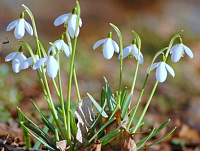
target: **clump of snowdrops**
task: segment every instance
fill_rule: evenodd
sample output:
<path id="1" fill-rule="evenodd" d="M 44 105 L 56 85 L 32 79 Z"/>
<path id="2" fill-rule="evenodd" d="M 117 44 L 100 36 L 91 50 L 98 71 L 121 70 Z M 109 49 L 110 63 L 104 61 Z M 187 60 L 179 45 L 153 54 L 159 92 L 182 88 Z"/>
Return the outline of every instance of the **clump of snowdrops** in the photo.
<path id="1" fill-rule="evenodd" d="M 93 49 L 97 49 L 102 45 L 103 56 L 107 59 L 111 59 L 115 53 L 119 53 L 119 88 L 117 92 L 112 92 L 111 87 L 104 76 L 105 86 L 101 91 L 101 98 L 99 104 L 91 94 L 87 93 L 87 97 L 82 98 L 80 95 L 76 75 L 76 69 L 74 61 L 79 32 L 82 25 L 82 21 L 80 17 L 81 11 L 77 0 L 76 4 L 71 13 L 64 14 L 55 19 L 54 24 L 56 26 L 64 25 L 65 30 L 58 39 L 54 43 L 50 43 L 50 47 L 47 52 L 39 39 L 33 14 L 27 6 L 22 5 L 24 9 L 20 15 L 20 18 L 11 22 L 7 27 L 7 31 L 14 30 L 14 35 L 21 45 L 18 50 L 7 55 L 5 61 L 12 61 L 13 72 L 17 73 L 30 67 L 36 71 L 47 103 L 51 113 L 51 117 L 46 117 L 43 113 L 31 99 L 31 101 L 37 111 L 41 116 L 41 120 L 44 124 L 44 128 L 42 129 L 30 119 L 18 108 L 20 122 L 24 135 L 26 145 L 27 149 L 32 147 L 30 142 L 29 135 L 33 137 L 38 141 L 32 148 L 39 148 L 42 144 L 52 151 L 59 150 L 77 150 L 81 149 L 112 150 L 142 150 L 160 142 L 172 133 L 176 128 L 172 129 L 169 133 L 159 140 L 149 145 L 144 145 L 147 141 L 161 131 L 169 123 L 169 119 L 156 129 L 152 129 L 146 137 L 136 143 L 133 136 L 143 132 L 138 131 L 139 127 L 144 124 L 142 121 L 149 106 L 158 84 L 166 81 L 168 71 L 172 77 L 176 76 L 174 70 L 166 62 L 170 54 L 171 56 L 171 61 L 176 63 L 183 57 L 185 53 L 191 58 L 193 58 L 193 54 L 191 50 L 183 44 L 180 35 L 183 31 L 179 32 L 173 36 L 168 46 L 158 51 L 155 55 L 150 65 L 147 69 L 146 77 L 137 101 L 133 101 L 134 106 L 130 108 L 134 92 L 135 84 L 137 80 L 139 66 L 143 64 L 144 60 L 141 50 L 141 40 L 138 34 L 134 30 L 132 43 L 123 49 L 123 41 L 121 33 L 116 25 L 110 23 L 111 29 L 107 37 L 98 41 L 94 44 Z M 132 87 L 130 89 L 126 87 L 122 88 L 122 75 L 123 59 L 135 57 L 136 63 L 133 58 L 133 63 L 137 65 L 136 66 L 133 77 Z M 155 74 L 156 80 L 145 106 L 136 122 L 133 123 L 145 89 L 150 74 L 153 69 L 157 69 Z M 70 61 L 68 80 L 68 87 L 67 92 L 62 91 L 60 55 L 65 54 Z M 74 115 L 70 109 L 72 80 L 74 80 L 79 105 L 76 110 Z M 26 30 L 30 35 L 35 37 L 35 41 L 37 50 L 33 51 L 29 44 L 22 39 L 25 33 Z M 49 82 L 53 83 L 57 97 L 60 102 L 60 107 L 55 107 L 49 87 Z M 118 38 L 117 42 L 112 39 L 113 32 L 117 34 Z M 25 15 L 29 16 L 31 20 L 31 25 L 25 20 Z M 29 59 L 23 53 L 24 50 L 30 53 Z M 63 92 L 67 94 L 67 100 L 63 100 Z M 96 115 L 93 111 L 93 107 L 97 109 L 98 113 Z M 174 45 L 174 41 L 179 43 Z M 55 80 L 57 77 L 57 83 Z"/>

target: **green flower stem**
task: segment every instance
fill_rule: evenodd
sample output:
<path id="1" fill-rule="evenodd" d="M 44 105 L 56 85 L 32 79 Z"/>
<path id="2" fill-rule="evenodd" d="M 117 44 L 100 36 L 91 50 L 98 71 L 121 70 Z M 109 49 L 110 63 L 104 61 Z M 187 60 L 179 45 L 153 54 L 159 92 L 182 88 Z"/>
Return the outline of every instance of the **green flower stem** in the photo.
<path id="1" fill-rule="evenodd" d="M 53 78 L 52 81 L 57 95 L 60 101 L 60 99 L 61 95 L 56 84 L 55 80 Z M 58 72 L 60 72 L 59 70 Z"/>
<path id="2" fill-rule="evenodd" d="M 135 72 L 134 73 L 134 77 L 131 89 L 131 93 L 133 94 L 134 90 L 137 77 L 138 73 L 139 65 L 139 60 L 138 58 L 136 65 Z M 139 55 L 138 54 L 138 56 L 139 56 Z"/>
<path id="3" fill-rule="evenodd" d="M 81 98 L 78 85 L 76 74 L 75 67 L 73 67 L 73 74 L 75 86 L 77 95 L 78 101 L 81 102 Z"/>
<path id="4" fill-rule="evenodd" d="M 146 87 L 147 80 L 149 76 L 151 68 L 153 64 L 157 57 L 161 54 L 166 50 L 165 56 L 166 60 L 165 61 L 167 60 L 168 56 L 169 53 L 172 46 L 174 42 L 179 36 L 183 31 L 183 30 L 179 32 L 173 36 L 170 42 L 168 47 L 164 48 L 157 52 L 153 59 L 151 64 L 148 70 L 148 72 L 142 89 L 136 105 L 133 113 L 131 114 L 129 122 L 127 126 L 127 130 L 129 129 L 135 115 L 140 102 L 141 102 L 141 99 L 144 91 L 145 85 Z M 147 110 L 152 98 L 158 84 L 158 82 L 157 80 L 154 86 L 150 96 L 144 109 L 141 116 L 140 117 L 137 123 L 136 124 L 136 125 L 132 131 L 132 133 L 135 133 L 145 114 Z"/>
<path id="5" fill-rule="evenodd" d="M 113 25 L 115 24 L 110 23 L 110 24 L 116 32 L 118 36 L 120 43 L 120 73 L 119 84 L 119 88 L 118 92 L 119 96 L 121 96 L 121 92 L 122 82 L 122 74 L 123 60 L 123 45 L 122 36 L 120 31 L 117 26 Z M 121 101 L 120 99 L 118 103 L 122 102 Z M 119 105 L 120 107 L 120 104 Z"/>
<path id="6" fill-rule="evenodd" d="M 22 5 L 25 9 L 26 11 L 29 15 L 31 19 L 34 33 L 36 44 L 37 48 L 39 52 L 40 57 L 41 57 L 40 46 L 37 32 L 36 27 L 36 26 L 33 14 L 32 13 L 28 7 L 23 4 Z"/>
<path id="7" fill-rule="evenodd" d="M 66 134 L 67 131 L 67 127 L 66 116 L 64 102 L 63 97 L 62 86 L 61 81 L 60 68 L 60 64 L 59 53 L 57 53 L 56 57 L 57 55 L 57 60 L 59 64 L 58 77 L 59 91 L 60 97 L 59 98 L 62 110 L 63 116 L 62 114 L 63 118 L 63 122 L 64 124 L 65 134 Z M 66 135 L 65 136 L 65 140 L 66 139 Z"/>
<path id="8" fill-rule="evenodd" d="M 137 41 L 138 51 L 137 61 L 135 70 L 134 77 L 131 89 L 131 93 L 133 94 L 134 90 L 137 77 L 139 66 L 140 57 L 141 49 L 141 39 L 138 34 L 134 31 L 132 29 L 132 31 L 135 36 Z"/>
<path id="9" fill-rule="evenodd" d="M 77 80 L 75 68 L 73 68 L 73 74 L 75 86 L 78 100 L 80 103 L 81 101 L 80 93 Z M 66 27 L 66 32 L 65 33 L 69 47 L 70 53 L 72 52 L 72 45 L 70 37 L 68 31 L 67 33 L 67 29 Z"/>
<path id="10" fill-rule="evenodd" d="M 168 47 L 164 48 L 157 52 L 152 61 L 147 73 L 143 86 L 141 91 L 139 97 L 135 106 L 135 108 L 129 119 L 129 122 L 127 126 L 127 129 L 128 131 L 131 125 L 133 120 L 138 108 L 140 101 L 141 103 L 141 98 L 142 98 L 145 87 L 150 73 L 150 70 L 153 64 L 157 57 L 167 49 L 167 48 Z"/>
<path id="11" fill-rule="evenodd" d="M 171 40 L 169 44 L 168 49 L 166 52 L 165 57 L 167 61 L 168 55 L 173 44 L 176 39 L 177 38 L 178 38 L 183 31 L 182 29 L 181 31 L 174 35 Z"/>
<path id="12" fill-rule="evenodd" d="M 71 145 L 71 135 L 70 120 L 71 116 L 70 118 L 70 103 L 71 99 L 70 101 L 71 89 L 72 77 L 74 65 L 75 52 L 76 48 L 77 40 L 77 32 L 79 27 L 80 11 L 80 6 L 78 2 L 79 1 L 76 1 L 77 7 L 77 17 L 76 28 L 75 32 L 74 39 L 72 47 L 72 51 L 70 65 L 68 80 L 68 86 L 67 105 L 66 110 L 67 108 L 67 126 L 68 124 L 67 133 L 67 141 L 68 145 Z"/>
<path id="13" fill-rule="evenodd" d="M 135 133 L 141 122 L 148 108 L 153 96 L 158 84 L 158 80 L 156 80 L 156 81 L 153 88 L 149 98 L 146 104 L 144 109 L 143 110 L 142 114 L 141 114 L 139 119 L 136 124 L 133 130 L 132 129 L 132 133 Z"/>
<path id="14" fill-rule="evenodd" d="M 44 77 L 44 82 L 47 92 L 47 97 L 48 101 L 47 101 L 49 105 L 49 107 L 56 123 L 63 137 L 66 138 L 66 133 L 64 133 L 60 120 L 57 115 L 57 112 L 54 105 L 51 95 L 47 80 L 45 73 L 43 68 L 42 67 L 43 79 Z"/>

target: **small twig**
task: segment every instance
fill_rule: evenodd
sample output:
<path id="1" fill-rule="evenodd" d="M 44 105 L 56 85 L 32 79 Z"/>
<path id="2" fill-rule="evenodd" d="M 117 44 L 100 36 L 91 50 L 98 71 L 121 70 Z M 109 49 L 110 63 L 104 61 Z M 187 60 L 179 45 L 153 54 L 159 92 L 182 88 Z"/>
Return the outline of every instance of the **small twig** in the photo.
<path id="1" fill-rule="evenodd" d="M 5 42 L 0 43 L 1 46 L 1 44 L 5 44 L 9 43 L 9 41 L 7 37 L 6 36 L 7 41 Z"/>

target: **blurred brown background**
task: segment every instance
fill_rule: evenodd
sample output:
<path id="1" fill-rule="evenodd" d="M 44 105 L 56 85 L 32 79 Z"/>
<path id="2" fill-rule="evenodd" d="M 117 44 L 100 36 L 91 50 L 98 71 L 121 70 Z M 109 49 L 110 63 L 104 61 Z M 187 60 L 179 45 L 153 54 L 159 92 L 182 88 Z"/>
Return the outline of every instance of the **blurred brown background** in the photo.
<path id="1" fill-rule="evenodd" d="M 185 30 L 181 35 L 183 39 L 183 43 L 189 47 L 194 52 L 194 58 L 190 59 L 187 55 L 175 64 L 168 60 L 168 64 L 172 66 L 176 74 L 174 79 L 169 74 L 165 83 L 159 84 L 154 97 L 147 117 L 156 119 L 159 112 L 160 118 L 164 121 L 170 117 L 174 122 L 177 118 L 196 130 L 200 132 L 200 92 L 200 82 L 199 78 L 200 74 L 199 54 L 200 46 L 200 1 L 196 0 L 170 0 L 166 1 L 150 0 L 80 0 L 81 12 L 81 16 L 83 23 L 78 41 L 76 56 L 76 66 L 79 85 L 82 97 L 85 97 L 87 92 L 91 94 L 99 101 L 101 87 L 104 86 L 103 76 L 105 76 L 110 84 L 114 92 L 118 89 L 119 69 L 119 62 L 116 54 L 111 60 L 107 60 L 103 57 L 100 47 L 96 50 L 92 49 L 93 44 L 98 40 L 106 37 L 111 28 L 108 23 L 116 24 L 121 31 L 123 37 L 124 47 L 130 44 L 134 37 L 131 30 L 135 30 L 140 36 L 142 40 L 142 51 L 145 63 L 140 66 L 134 101 L 136 100 L 141 89 L 146 74 L 146 70 L 154 54 L 159 50 L 167 46 L 172 36 L 181 30 Z M 29 100 L 32 97 L 40 106 L 45 108 L 45 103 L 43 103 L 43 98 L 40 92 L 39 82 L 35 78 L 37 74 L 30 69 L 14 75 L 11 69 L 11 63 L 4 63 L 5 56 L 10 52 L 17 51 L 20 44 L 14 37 L 13 31 L 7 32 L 5 31 L 8 24 L 12 21 L 18 19 L 23 8 L 20 4 L 24 4 L 30 8 L 35 17 L 39 38 L 48 51 L 49 46 L 49 42 L 53 42 L 58 39 L 64 30 L 63 26 L 54 27 L 53 22 L 59 15 L 70 12 L 75 5 L 75 1 L 65 0 L 40 0 L 0 0 L 0 42 L 6 41 L 7 36 L 10 42 L 8 45 L 2 45 L 0 53 L 1 56 L 0 73 L 1 78 L 0 83 L 0 104 L 3 115 L 9 116 L 8 109 L 12 116 L 16 118 L 16 105 L 21 106 L 25 110 L 31 106 Z M 125 59 L 123 70 L 123 86 L 127 86 L 130 90 L 132 82 L 132 78 L 135 66 L 135 59 Z M 62 67 L 63 86 L 66 93 L 67 79 L 67 75 L 69 64 L 69 59 L 64 56 L 62 60 L 63 64 Z M 153 71 L 148 82 L 142 104 L 147 100 L 150 92 L 155 81 L 154 71 Z M 30 43 L 30 44 L 35 49 L 34 37 L 30 37 L 27 33 L 23 39 Z M 113 39 L 118 42 L 117 36 L 113 32 Z M 30 18 L 25 14 L 26 21 L 30 22 Z M 73 90 L 72 99 L 77 100 Z"/>

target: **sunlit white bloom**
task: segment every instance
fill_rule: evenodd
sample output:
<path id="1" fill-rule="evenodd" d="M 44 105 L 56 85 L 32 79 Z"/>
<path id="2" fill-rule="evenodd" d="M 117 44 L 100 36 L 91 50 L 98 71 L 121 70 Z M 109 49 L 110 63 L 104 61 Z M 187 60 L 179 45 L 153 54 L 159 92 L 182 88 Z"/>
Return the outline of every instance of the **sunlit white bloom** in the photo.
<path id="1" fill-rule="evenodd" d="M 171 67 L 167 64 L 164 62 L 156 62 L 158 63 L 153 63 L 153 64 L 150 71 L 156 68 L 157 68 L 156 71 L 156 78 L 158 81 L 159 82 L 164 82 L 166 80 L 167 76 L 167 70 L 171 75 L 173 78 L 175 75 L 175 73 L 172 67 Z M 148 67 L 147 72 L 149 69 Z"/>
<path id="2" fill-rule="evenodd" d="M 18 52 L 14 52 L 7 55 L 5 59 L 5 62 L 11 61 L 12 59 L 12 68 L 15 73 L 18 73 L 22 70 L 28 68 L 27 64 L 24 64 L 24 63 L 26 59 L 26 58 L 23 53 L 22 51 L 16 51 Z"/>
<path id="3" fill-rule="evenodd" d="M 191 58 L 193 58 L 193 54 L 191 50 L 192 49 L 190 49 L 182 43 L 178 44 L 177 44 L 172 47 L 170 51 L 171 57 L 171 61 L 174 62 L 178 62 L 179 61 L 181 57 L 183 57 L 185 53 Z"/>
<path id="4" fill-rule="evenodd" d="M 130 45 L 123 49 L 123 59 L 127 57 L 128 56 L 133 57 L 134 56 L 136 60 L 138 59 L 138 55 L 139 51 L 136 45 L 137 44 L 130 44 Z M 143 64 L 144 61 L 142 53 L 140 51 L 139 62 L 141 64 Z M 118 59 L 120 59 L 120 55 L 119 54 Z"/>
<path id="5" fill-rule="evenodd" d="M 27 58 L 24 62 L 24 65 L 25 63 L 27 67 L 28 67 L 34 64 L 34 62 L 38 61 L 39 60 L 39 56 L 37 55 L 33 55 L 34 59 L 34 61 L 32 57 Z"/>
<path id="6" fill-rule="evenodd" d="M 24 20 L 24 13 L 22 13 L 20 19 L 15 20 L 10 23 L 7 27 L 6 31 L 10 31 L 15 28 L 14 33 L 14 34 L 17 39 L 21 39 L 24 35 L 25 33 L 25 29 L 32 37 L 33 35 L 33 30 L 30 24 Z"/>
<path id="7" fill-rule="evenodd" d="M 96 49 L 98 47 L 102 44 L 103 44 L 103 54 L 106 59 L 111 59 L 114 53 L 114 51 L 117 53 L 119 53 L 119 47 L 115 41 L 113 40 L 111 39 L 113 38 L 105 38 L 107 39 L 102 39 L 98 41 L 94 44 L 93 49 Z"/>
<path id="8" fill-rule="evenodd" d="M 70 57 L 71 53 L 69 47 L 64 41 L 65 40 L 58 39 L 60 40 L 56 40 L 54 43 L 55 47 L 56 45 L 57 50 L 61 50 L 64 51 L 65 55 L 68 57 Z M 52 50 L 54 55 L 56 54 L 56 51 L 53 45 L 49 48 L 48 52 L 48 56 Z"/>
<path id="9" fill-rule="evenodd" d="M 64 26 L 67 26 L 67 31 L 72 39 L 73 38 L 74 38 L 76 28 L 77 16 L 76 14 L 72 13 L 67 13 L 69 14 L 64 14 L 60 16 L 57 18 L 56 19 L 54 22 L 55 27 L 56 26 L 60 26 L 58 25 L 64 24 Z M 79 27 L 83 26 L 82 25 L 82 21 L 80 17 L 79 22 Z M 77 35 L 76 36 L 80 35 L 79 34 L 80 29 L 78 27 L 77 31 Z"/>
<path id="10" fill-rule="evenodd" d="M 40 68 L 43 64 L 45 68 L 46 66 L 47 75 L 48 73 L 49 77 L 54 78 L 57 76 L 57 73 L 59 69 L 59 65 L 57 61 L 54 57 L 54 56 L 50 54 L 51 55 L 49 55 L 46 57 L 40 59 L 36 61 L 36 62 L 33 66 L 33 70 L 35 70 L 39 68 Z"/>

